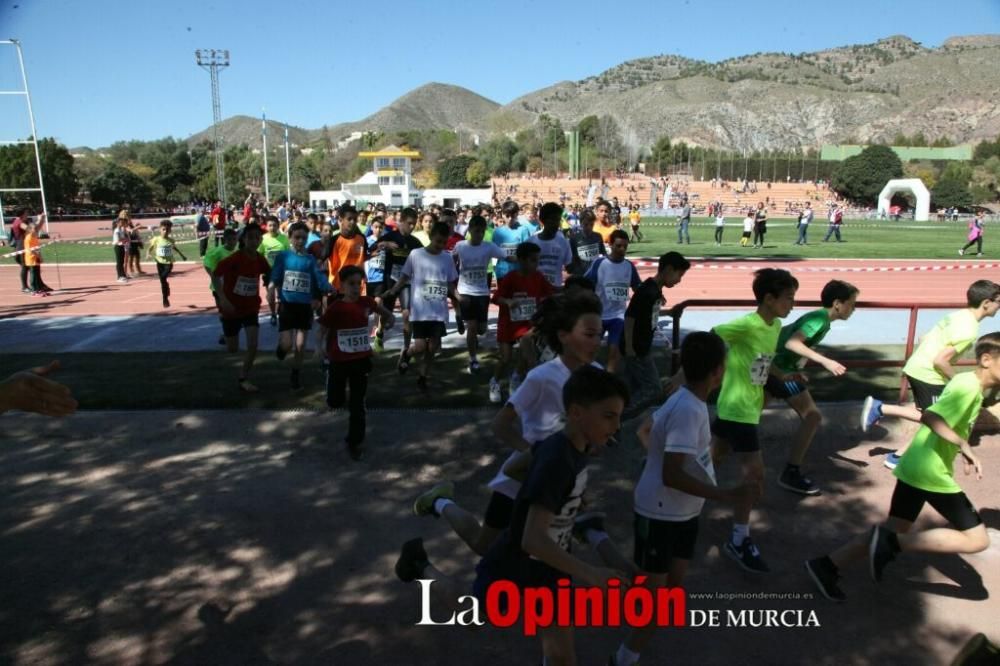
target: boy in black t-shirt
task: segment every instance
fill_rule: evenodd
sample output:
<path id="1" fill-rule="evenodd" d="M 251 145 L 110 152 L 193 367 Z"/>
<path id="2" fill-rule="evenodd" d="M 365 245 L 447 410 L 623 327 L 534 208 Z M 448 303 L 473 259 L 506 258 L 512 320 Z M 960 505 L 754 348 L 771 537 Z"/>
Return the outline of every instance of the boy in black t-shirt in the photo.
<path id="1" fill-rule="evenodd" d="M 620 343 L 621 351 L 625 361 L 624 368 L 625 380 L 632 398 L 623 416 L 624 421 L 637 416 L 648 407 L 658 403 L 664 398 L 659 373 L 652 352 L 653 333 L 657 325 L 660 309 L 666 302 L 662 294 L 663 287 L 671 288 L 679 283 L 690 266 L 690 262 L 679 253 L 671 251 L 660 256 L 656 275 L 644 281 L 634 293 L 625 314 L 624 334 Z"/>
<path id="2" fill-rule="evenodd" d="M 593 210 L 587 209 L 581 214 L 579 229 L 569 236 L 573 259 L 570 269 L 572 275 L 584 276 L 590 266 L 597 258 L 606 254 L 603 238 L 600 234 L 594 231 L 594 227 L 596 220 Z"/>
<path id="3" fill-rule="evenodd" d="M 604 586 L 609 579 L 624 577 L 622 572 L 586 563 L 569 552 L 572 531 L 586 485 L 588 455 L 599 453 L 619 427 L 621 414 L 628 401 L 628 392 L 624 382 L 614 375 L 593 366 L 584 366 L 573 373 L 562 389 L 567 421 L 565 428 L 533 446 L 530 469 L 515 502 L 510 527 L 497 540 L 476 567 L 475 595 L 484 605 L 488 587 L 499 580 L 511 580 L 521 588 L 549 587 L 558 606 L 555 593 L 558 579 L 574 578 L 583 585 Z M 454 582 L 430 564 L 420 538 L 404 543 L 394 571 L 404 583 L 420 579 L 434 579 L 433 593 L 453 610 L 458 610 L 457 601 L 462 592 Z M 540 626 L 543 653 L 548 663 L 576 663 L 572 627 Z"/>

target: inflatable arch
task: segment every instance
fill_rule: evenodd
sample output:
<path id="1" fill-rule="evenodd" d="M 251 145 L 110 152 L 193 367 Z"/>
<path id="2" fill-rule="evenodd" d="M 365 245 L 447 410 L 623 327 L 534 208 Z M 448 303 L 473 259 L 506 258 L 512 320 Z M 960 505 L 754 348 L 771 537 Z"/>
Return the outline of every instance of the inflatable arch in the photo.
<path id="1" fill-rule="evenodd" d="M 920 179 L 895 179 L 889 181 L 880 193 L 878 200 L 878 212 L 882 215 L 888 216 L 892 196 L 898 192 L 909 192 L 913 194 L 916 200 L 915 215 L 915 221 L 928 221 L 930 209 L 930 193 L 924 184 Z"/>

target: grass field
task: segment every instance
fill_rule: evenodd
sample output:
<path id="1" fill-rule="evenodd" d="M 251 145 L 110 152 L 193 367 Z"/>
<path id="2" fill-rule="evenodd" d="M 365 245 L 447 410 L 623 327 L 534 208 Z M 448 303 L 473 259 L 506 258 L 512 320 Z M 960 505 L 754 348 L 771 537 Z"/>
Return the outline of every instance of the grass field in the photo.
<path id="1" fill-rule="evenodd" d="M 62 366 L 57 379 L 72 387 L 82 409 L 140 410 L 145 409 L 221 409 L 244 408 L 325 410 L 325 385 L 320 366 L 307 360 L 303 373 L 304 391 L 296 394 L 289 389 L 289 365 L 277 361 L 271 350 L 261 350 L 251 379 L 262 391 L 252 396 L 240 393 L 236 385 L 241 356 L 229 356 L 222 352 L 192 352 L 168 354 L 164 360 L 160 355 L 141 353 L 0 354 L 0 377 L 59 358 Z M 409 408 L 418 409 L 494 407 L 488 402 L 487 385 L 494 358 L 483 355 L 483 370 L 475 377 L 465 372 L 467 357 L 464 351 L 445 350 L 432 367 L 430 394 L 422 395 L 415 389 L 415 370 L 400 378 L 395 369 L 395 354 L 378 355 L 370 378 L 366 403 L 372 408 Z M 899 388 L 899 368 L 851 370 L 845 377 L 836 380 L 816 367 L 807 371 L 816 400 L 859 400 L 871 393 L 893 401 Z M 876 346 L 872 347 L 840 347 L 826 352 L 838 359 L 902 359 L 903 346 Z M 667 358 L 661 349 L 656 353 L 662 377 L 667 375 Z M 154 361 L 159 369 L 153 382 L 147 369 Z"/>
<path id="2" fill-rule="evenodd" d="M 797 237 L 794 220 L 777 218 L 769 222 L 764 249 L 743 248 L 738 245 L 742 230 L 742 221 L 736 218 L 728 218 L 721 248 L 714 245 L 714 225 L 706 218 L 694 218 L 690 230 L 692 243 L 685 247 L 685 253 L 697 256 L 766 256 L 780 258 L 958 259 L 957 251 L 965 242 L 965 225 L 932 222 L 847 221 L 842 228 L 843 243 L 822 243 L 827 227 L 825 221 L 813 222 L 809 234 L 809 245 L 804 247 L 793 244 Z M 644 241 L 631 246 L 629 254 L 635 257 L 657 255 L 677 246 L 676 224 L 672 218 L 651 218 L 644 219 Z M 45 262 L 76 263 L 104 262 L 114 264 L 114 253 L 111 245 L 91 245 L 66 242 L 43 248 Z M 182 251 L 190 257 L 197 257 L 197 242 L 188 235 L 178 235 L 178 241 Z M 985 257 L 993 256 L 987 234 L 985 245 Z M 0 256 L 0 265 L 13 262 L 12 258 Z M 86 240 L 107 242 L 107 235 Z"/>

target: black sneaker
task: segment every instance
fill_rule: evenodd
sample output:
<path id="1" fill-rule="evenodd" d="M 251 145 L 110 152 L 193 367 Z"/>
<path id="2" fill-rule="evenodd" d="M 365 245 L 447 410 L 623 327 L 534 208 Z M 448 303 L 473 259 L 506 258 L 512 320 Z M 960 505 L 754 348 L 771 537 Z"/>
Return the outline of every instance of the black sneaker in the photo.
<path id="1" fill-rule="evenodd" d="M 819 495 L 820 491 L 813 483 L 810 479 L 802 475 L 799 469 L 786 467 L 779 478 L 778 483 L 781 487 L 787 490 L 804 495 L 811 496 Z"/>
<path id="2" fill-rule="evenodd" d="M 456 318 L 456 330 L 459 335 L 464 335 L 466 329 L 464 320 L 460 318 Z"/>
<path id="3" fill-rule="evenodd" d="M 352 460 L 359 461 L 363 458 L 364 446 L 363 442 L 352 443 L 344 439 L 347 446 L 348 452 Z"/>
<path id="4" fill-rule="evenodd" d="M 428 379 L 425 375 L 420 375 L 417 379 L 417 387 L 420 392 L 425 394 L 429 392 Z"/>
<path id="5" fill-rule="evenodd" d="M 302 389 L 300 378 L 300 371 L 297 369 L 293 369 L 291 372 L 290 381 L 292 389 L 297 391 Z"/>
<path id="6" fill-rule="evenodd" d="M 397 371 L 400 375 L 404 375 L 408 371 L 410 362 L 409 355 L 405 353 L 401 354 L 397 363 Z"/>
<path id="7" fill-rule="evenodd" d="M 807 572 L 822 594 L 831 601 L 842 602 L 846 600 L 846 596 L 837 583 L 840 577 L 836 566 L 828 556 L 811 560 L 807 560 L 804 564 Z"/>
<path id="8" fill-rule="evenodd" d="M 275 353 L 276 358 L 280 361 L 283 361 L 287 355 L 287 350 L 284 349 L 279 342 L 276 348 Z"/>
<path id="9" fill-rule="evenodd" d="M 581 544 L 588 544 L 586 534 L 587 530 L 605 531 L 604 525 L 604 521 L 606 514 L 602 512 L 585 512 L 577 515 L 572 526 L 572 535 L 577 542 Z"/>
<path id="10" fill-rule="evenodd" d="M 896 554 L 899 550 L 898 539 L 895 533 L 881 526 L 874 526 L 869 541 L 869 561 L 871 578 L 876 582 L 881 582 L 884 567 L 894 559 Z"/>
<path id="11" fill-rule="evenodd" d="M 400 555 L 394 567 L 395 573 L 402 582 L 412 582 L 422 575 L 429 562 L 426 552 L 423 546 L 422 538 L 415 538 L 404 543 L 401 548 Z"/>
<path id="12" fill-rule="evenodd" d="M 169 298 L 165 297 L 163 297 L 162 301 L 162 305 L 165 309 L 170 307 L 170 303 Z"/>
<path id="13" fill-rule="evenodd" d="M 271 313 L 269 322 L 272 327 L 276 327 L 278 324 L 278 319 L 276 314 L 272 314 Z"/>
<path id="14" fill-rule="evenodd" d="M 759 550 L 749 537 L 745 538 L 740 546 L 736 546 L 728 539 L 723 547 L 723 552 L 732 559 L 742 568 L 746 571 L 753 573 L 769 573 L 770 569 L 762 559 Z"/>

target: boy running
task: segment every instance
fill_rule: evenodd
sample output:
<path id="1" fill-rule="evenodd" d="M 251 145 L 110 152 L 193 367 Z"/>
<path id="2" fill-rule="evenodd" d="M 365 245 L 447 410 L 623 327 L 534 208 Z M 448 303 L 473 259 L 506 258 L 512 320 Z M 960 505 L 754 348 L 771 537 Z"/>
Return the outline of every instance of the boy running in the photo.
<path id="1" fill-rule="evenodd" d="M 360 295 L 364 273 L 360 267 L 348 266 L 340 270 L 339 280 L 342 286 L 342 298 L 332 300 L 319 320 L 320 326 L 318 352 L 323 359 L 329 361 L 327 373 L 327 404 L 332 410 L 344 405 L 349 390 L 349 425 L 345 442 L 352 460 L 361 460 L 366 429 L 366 409 L 365 400 L 368 378 L 372 368 L 369 329 L 369 316 L 376 312 L 391 329 L 394 321 L 392 313 L 377 303 L 373 297 Z"/>
<path id="2" fill-rule="evenodd" d="M 530 333 L 532 326 L 532 319 L 541 301 L 550 296 L 555 290 L 537 268 L 541 249 L 537 244 L 523 241 L 517 248 L 518 269 L 504 276 L 499 282 L 492 300 L 500 306 L 497 328 L 498 358 L 489 386 L 489 396 L 491 403 L 498 404 L 502 401 L 501 381 L 505 375 L 513 353 L 513 346 Z M 521 366 L 511 375 L 508 394 L 513 395 L 528 370 Z"/>
<path id="3" fill-rule="evenodd" d="M 562 289 L 564 271 L 569 269 L 573 262 L 573 255 L 569 242 L 560 229 L 563 209 L 558 203 L 550 202 L 540 207 L 539 214 L 539 219 L 542 225 L 541 231 L 528 240 L 541 248 L 539 260 L 539 270 L 556 290 Z"/>
<path id="4" fill-rule="evenodd" d="M 404 348 L 399 364 L 408 366 L 410 358 L 417 357 L 420 361 L 417 385 L 421 392 L 428 393 L 428 378 L 431 365 L 445 335 L 448 318 L 448 300 L 450 299 L 455 310 L 460 308 L 455 288 L 459 276 L 452 255 L 444 250 L 450 232 L 448 225 L 437 221 L 432 228 L 430 237 L 431 243 L 428 247 L 418 249 L 410 253 L 394 286 L 385 293 L 387 298 L 396 297 L 407 285 L 412 285 L 411 302 L 411 325 L 414 341 L 408 349 Z"/>
<path id="5" fill-rule="evenodd" d="M 300 375 L 308 333 L 312 327 L 314 309 L 318 308 L 321 295 L 332 291 L 327 279 L 314 257 L 306 251 L 308 228 L 303 222 L 296 222 L 289 226 L 289 235 L 292 249 L 276 255 L 271 272 L 271 282 L 268 288 L 269 302 L 274 302 L 277 293 L 280 297 L 280 304 L 278 308 L 279 324 L 279 341 L 275 352 L 278 359 L 283 361 L 289 350 L 294 350 L 291 386 L 295 390 L 302 389 Z"/>
<path id="6" fill-rule="evenodd" d="M 239 346 L 239 330 L 245 329 L 247 348 L 238 382 L 240 389 L 251 394 L 259 389 L 248 380 L 257 353 L 259 328 L 258 318 L 261 302 L 258 280 L 263 276 L 265 285 L 269 279 L 270 269 L 266 259 L 258 253 L 262 235 L 261 228 L 255 223 L 250 223 L 242 229 L 243 243 L 242 248 L 219 262 L 213 272 L 213 281 L 228 353 L 237 353 Z"/>
<path id="7" fill-rule="evenodd" d="M 558 579 L 571 578 L 584 585 L 605 586 L 609 579 L 624 577 L 623 573 L 614 569 L 588 564 L 570 553 L 571 535 L 588 480 L 588 458 L 601 452 L 620 424 L 620 416 L 628 397 L 626 388 L 620 379 L 602 370 L 587 366 L 574 372 L 559 394 L 566 407 L 565 427 L 535 445 L 533 458 L 528 475 L 513 507 L 510 526 L 479 562 L 473 592 L 484 603 L 489 585 L 501 580 L 510 580 L 520 587 L 548 587 L 555 595 Z M 457 585 L 430 564 L 421 538 L 404 543 L 394 571 L 403 582 L 432 577 L 440 587 L 442 599 L 450 599 L 452 606 L 461 593 Z M 545 664 L 576 664 L 573 628 L 553 624 L 539 630 Z"/>
<path id="8" fill-rule="evenodd" d="M 232 229 L 225 229 L 222 234 L 222 245 L 216 245 L 207 250 L 203 258 L 203 268 L 209 277 L 210 283 L 210 289 L 217 308 L 219 308 L 219 304 L 215 281 L 214 271 L 220 262 L 234 253 L 237 249 L 238 239 L 237 232 Z M 225 329 L 223 329 L 223 333 L 218 340 L 220 345 L 226 345 Z M 220 322 L 222 318 L 220 314 Z"/>
<path id="9" fill-rule="evenodd" d="M 407 207 L 402 212 L 396 229 L 386 231 L 381 241 L 385 258 L 385 264 L 383 270 L 383 303 L 387 309 L 392 310 L 398 299 L 403 321 L 403 344 L 397 364 L 397 371 L 402 375 L 409 369 L 409 359 L 407 352 L 412 342 L 411 319 L 412 287 L 403 287 L 395 291 L 391 291 L 401 277 L 403 268 L 411 252 L 423 247 L 420 241 L 412 232 L 416 218 L 416 210 Z M 383 348 L 384 334 L 380 323 L 376 333 L 375 349 L 379 350 Z"/>
<path id="10" fill-rule="evenodd" d="M 955 480 L 953 468 L 956 455 L 962 454 L 966 476 L 975 471 L 977 480 L 982 480 L 982 464 L 970 448 L 968 438 L 980 412 L 984 390 L 1000 386 L 1000 333 L 990 333 L 979 339 L 975 345 L 976 367 L 974 371 L 961 373 L 950 379 L 937 401 L 922 412 L 920 428 L 894 470 L 897 480 L 890 504 L 888 520 L 882 525 L 874 527 L 859 540 L 845 545 L 830 554 L 805 562 L 807 571 L 823 595 L 834 601 L 844 601 L 846 596 L 839 586 L 840 569 L 849 562 L 868 556 L 869 572 L 875 582 L 880 582 L 885 567 L 902 551 L 966 554 L 981 552 L 989 547 L 990 539 L 981 517 Z M 912 533 L 911 528 L 925 504 L 929 504 L 951 525 Z"/>
<path id="11" fill-rule="evenodd" d="M 490 290 L 487 280 L 488 268 L 492 260 L 499 260 L 505 258 L 505 252 L 493 243 L 484 243 L 487 226 L 485 218 L 476 214 L 470 220 L 468 226 L 469 240 L 459 242 L 456 246 L 454 254 L 459 274 L 458 290 L 462 318 L 466 325 L 467 347 L 469 355 L 469 374 L 476 374 L 480 369 L 478 358 L 478 336 L 485 334 L 487 330 L 490 299 Z"/>
<path id="12" fill-rule="evenodd" d="M 263 235 L 259 251 L 264 256 L 267 261 L 269 266 L 273 267 L 274 261 L 278 254 L 290 249 L 290 242 L 287 236 L 280 232 L 278 218 L 274 216 L 267 216 L 267 232 Z M 277 326 L 277 318 L 276 303 L 269 299 L 270 321 L 271 326 Z"/>
<path id="13" fill-rule="evenodd" d="M 643 282 L 636 290 L 624 314 L 624 326 L 620 351 L 624 358 L 624 377 L 632 399 L 625 412 L 625 421 L 638 416 L 647 408 L 660 402 L 664 394 L 655 360 L 652 354 L 652 341 L 659 319 L 659 312 L 666 303 L 662 289 L 676 287 L 690 267 L 690 262 L 679 253 L 671 251 L 659 257 L 657 273 Z"/>
<path id="14" fill-rule="evenodd" d="M 830 330 L 830 322 L 847 320 L 853 314 L 859 290 L 851 284 L 838 280 L 832 280 L 825 285 L 821 293 L 822 308 L 806 313 L 781 330 L 773 365 L 784 373 L 797 373 L 810 360 L 822 366 L 837 378 L 847 373 L 844 366 L 814 350 Z M 822 417 L 805 383 L 794 380 L 781 381 L 770 375 L 764 388 L 769 395 L 786 401 L 800 416 L 800 424 L 792 443 L 787 464 L 778 481 L 780 486 L 790 491 L 805 495 L 816 495 L 820 492 L 809 478 L 803 476 L 800 469 L 806 453 L 822 421 Z"/>
<path id="15" fill-rule="evenodd" d="M 163 219 L 159 226 L 160 235 L 151 239 L 147 251 L 147 259 L 152 258 L 156 261 L 157 273 L 161 285 L 162 303 L 164 308 L 170 307 L 169 297 L 170 291 L 168 280 L 174 265 L 174 252 L 186 261 L 186 257 L 177 246 L 174 240 L 169 236 L 173 225 L 169 219 Z"/>
<path id="16" fill-rule="evenodd" d="M 608 349 L 607 368 L 609 372 L 616 372 L 621 358 L 620 344 L 623 336 L 625 313 L 629 297 L 629 289 L 635 290 L 642 284 L 634 264 L 626 259 L 629 242 L 628 234 L 621 230 L 616 230 L 609 235 L 610 248 L 608 257 L 599 257 L 592 265 L 585 276 L 595 284 L 595 290 L 601 300 L 603 308 L 603 328 L 608 336 Z"/>
<path id="17" fill-rule="evenodd" d="M 512 201 L 506 201 L 501 208 L 501 216 L 502 224 L 494 229 L 493 242 L 505 252 L 505 259 L 497 261 L 494 272 L 498 283 L 510 272 L 517 269 L 518 263 L 516 256 L 516 251 L 519 244 L 528 240 L 532 236 L 529 227 L 518 222 L 519 207 L 517 203 Z"/>
<path id="18" fill-rule="evenodd" d="M 781 381 L 792 380 L 803 381 L 801 374 L 786 375 L 772 365 L 781 329 L 781 319 L 792 310 L 798 282 L 789 272 L 781 269 L 766 268 L 756 271 L 752 287 L 758 306 L 756 311 L 713 329 L 728 345 L 726 369 L 717 403 L 717 416 L 712 426 L 714 460 L 719 463 L 729 450 L 734 451 L 741 467 L 744 481 L 761 485 L 764 477 L 764 464 L 758 436 L 758 426 L 764 403 L 764 387 L 771 372 Z M 732 537 L 725 542 L 722 551 L 745 570 L 754 573 L 766 573 L 770 571 L 750 537 L 749 528 L 752 504 L 735 507 Z"/>
<path id="19" fill-rule="evenodd" d="M 994 316 L 1000 308 L 1000 285 L 989 280 L 979 280 L 971 284 L 967 291 L 967 308 L 950 314 L 943 318 L 923 338 L 904 366 L 903 371 L 914 397 L 914 404 L 902 406 L 884 404 L 870 395 L 866 398 L 861 415 L 861 427 L 865 433 L 884 416 L 893 416 L 916 422 L 921 422 L 921 412 L 935 402 L 947 383 L 956 374 L 953 364 L 976 340 L 982 319 Z M 893 470 L 907 448 L 903 448 L 887 455 L 883 465 Z"/>
<path id="20" fill-rule="evenodd" d="M 653 588 L 682 586 L 693 555 L 699 529 L 699 520 L 706 498 L 739 506 L 752 504 L 760 495 L 760 486 L 751 480 L 727 489 L 718 488 L 711 453 L 710 421 L 706 401 L 721 384 L 725 370 L 726 346 L 720 337 L 711 332 L 693 332 L 686 336 L 681 347 L 681 360 L 686 384 L 675 392 L 640 428 L 639 437 L 647 450 L 646 461 L 634 492 L 634 562 L 647 576 L 647 585 Z M 655 625 L 633 628 L 609 662 L 610 666 L 634 666 L 655 632 Z"/>
<path id="21" fill-rule="evenodd" d="M 740 244 L 743 247 L 748 247 L 754 227 L 754 219 L 748 209 L 743 221 L 743 229 Z"/>
<path id="22" fill-rule="evenodd" d="M 347 203 L 338 208 L 339 233 L 332 237 L 326 236 L 329 248 L 322 253 L 327 259 L 327 269 L 329 276 L 329 281 L 335 290 L 340 291 L 339 273 L 341 269 L 348 266 L 356 266 L 363 268 L 367 255 L 368 248 L 365 237 L 357 228 L 357 212 L 355 208 Z"/>
<path id="23" fill-rule="evenodd" d="M 571 237 L 570 241 L 573 254 L 573 264 L 571 270 L 573 275 L 583 276 L 597 258 L 606 254 L 603 239 L 594 229 L 596 219 L 593 211 L 587 209 L 581 213 L 579 227 Z"/>
<path id="24" fill-rule="evenodd" d="M 628 215 L 632 233 L 630 238 L 630 242 L 639 242 L 643 240 L 643 236 L 640 230 L 641 216 L 638 206 L 632 206 Z"/>

